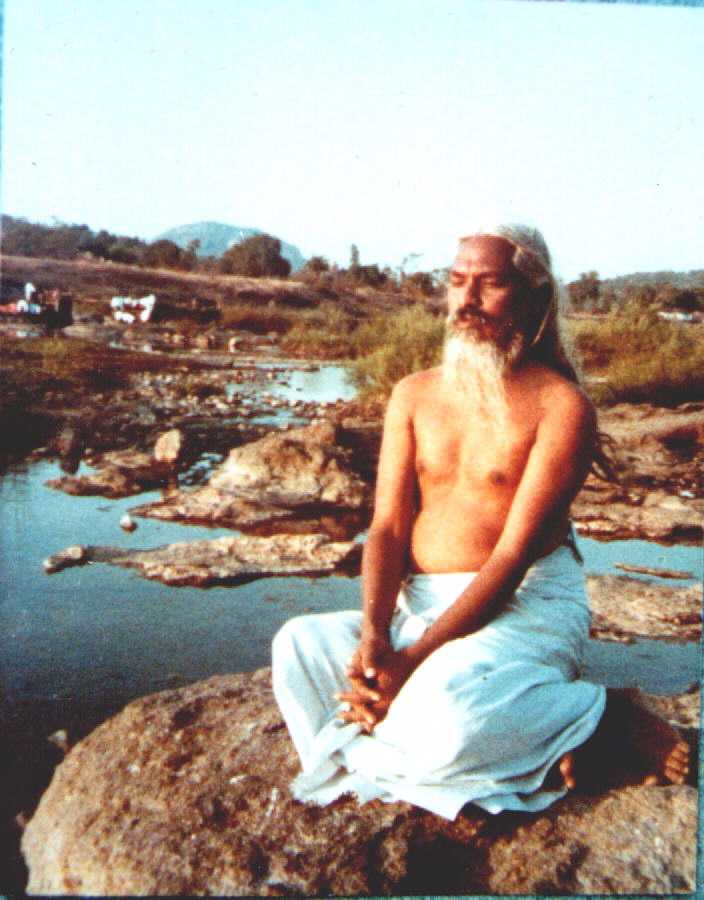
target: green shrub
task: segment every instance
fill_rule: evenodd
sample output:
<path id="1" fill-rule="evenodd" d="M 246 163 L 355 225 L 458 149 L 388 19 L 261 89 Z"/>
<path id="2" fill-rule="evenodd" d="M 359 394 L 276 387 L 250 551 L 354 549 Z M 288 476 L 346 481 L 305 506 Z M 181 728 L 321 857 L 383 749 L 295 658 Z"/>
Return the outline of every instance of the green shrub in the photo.
<path id="1" fill-rule="evenodd" d="M 272 332 L 282 334 L 288 331 L 296 320 L 296 314 L 274 310 L 267 304 L 236 304 L 224 306 L 219 324 L 224 329 L 249 331 L 256 334 L 266 334 Z"/>
<path id="2" fill-rule="evenodd" d="M 603 405 L 619 402 L 643 402 L 673 404 L 704 396 L 704 340 L 698 327 L 659 319 L 653 310 L 630 307 L 601 321 L 571 322 L 572 338 L 587 377 L 587 388 L 596 403 Z"/>
<path id="3" fill-rule="evenodd" d="M 444 332 L 444 318 L 432 314 L 424 306 L 416 305 L 392 316 L 378 318 L 359 327 L 354 334 L 356 360 L 350 364 L 352 378 L 362 395 L 388 395 L 396 382 L 407 374 L 436 365 L 440 362 Z"/>
<path id="4" fill-rule="evenodd" d="M 291 328 L 281 341 L 281 348 L 285 352 L 322 358 L 349 358 L 355 355 L 354 346 L 355 321 L 335 303 L 326 303 L 316 309 L 307 311 L 297 319 Z"/>

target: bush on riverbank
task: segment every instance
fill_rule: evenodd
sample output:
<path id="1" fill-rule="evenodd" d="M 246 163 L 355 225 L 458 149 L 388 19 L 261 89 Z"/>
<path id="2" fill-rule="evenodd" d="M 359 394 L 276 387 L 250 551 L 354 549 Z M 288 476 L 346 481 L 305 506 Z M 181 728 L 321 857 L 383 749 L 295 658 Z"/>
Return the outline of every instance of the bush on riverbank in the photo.
<path id="1" fill-rule="evenodd" d="M 344 310 L 337 303 L 327 303 L 314 310 L 305 311 L 297 317 L 290 330 L 282 337 L 281 347 L 284 352 L 296 355 L 330 359 L 348 359 L 357 356 L 356 339 L 358 324 L 357 318 Z"/>
<path id="2" fill-rule="evenodd" d="M 598 405 L 608 405 L 619 402 L 645 402 L 670 405 L 704 397 L 704 335 L 699 327 L 660 319 L 653 312 L 629 309 L 620 314 L 615 314 L 602 321 L 571 322 L 572 338 L 585 372 L 595 380 L 588 384 L 589 392 Z"/>
<path id="3" fill-rule="evenodd" d="M 648 403 L 672 405 L 704 397 L 704 331 L 700 327 L 660 319 L 654 312 L 637 308 L 628 308 L 601 321 L 568 321 L 567 334 L 586 375 L 588 391 L 598 405 L 605 406 L 619 402 Z M 418 304 L 393 316 L 377 317 L 361 325 L 348 336 L 352 376 L 362 395 L 388 395 L 394 383 L 410 372 L 439 364 L 444 328 L 444 319 Z"/>
<path id="4" fill-rule="evenodd" d="M 246 331 L 260 335 L 270 333 L 284 334 L 292 328 L 296 319 L 296 312 L 290 311 L 270 310 L 266 304 L 242 303 L 236 305 L 226 306 L 223 310 L 220 321 L 220 327 L 225 330 Z"/>
<path id="5" fill-rule="evenodd" d="M 425 306 L 417 305 L 408 308 L 395 315 L 363 324 L 353 335 L 355 352 L 351 370 L 352 377 L 362 396 L 387 395 L 398 380 L 411 372 L 437 365 L 440 360 L 444 331 L 444 318 L 433 314 Z"/>

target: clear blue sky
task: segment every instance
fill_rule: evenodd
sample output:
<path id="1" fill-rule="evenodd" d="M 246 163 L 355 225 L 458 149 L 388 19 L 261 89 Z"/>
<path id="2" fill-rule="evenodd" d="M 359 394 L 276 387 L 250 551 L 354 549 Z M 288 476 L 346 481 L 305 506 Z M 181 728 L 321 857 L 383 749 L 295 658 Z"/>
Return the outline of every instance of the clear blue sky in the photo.
<path id="1" fill-rule="evenodd" d="M 501 0 L 71 0 L 5 0 L 1 198 L 4 212 L 46 222 L 56 219 L 150 239 L 171 226 L 207 219 L 264 229 L 312 254 L 347 264 L 352 241 L 360 247 L 362 262 L 396 265 L 410 252 L 422 252 L 419 268 L 447 265 L 458 235 L 483 218 L 530 221 L 544 230 L 560 275 L 569 279 L 590 268 L 606 276 L 641 270 L 704 268 L 704 8 Z"/>

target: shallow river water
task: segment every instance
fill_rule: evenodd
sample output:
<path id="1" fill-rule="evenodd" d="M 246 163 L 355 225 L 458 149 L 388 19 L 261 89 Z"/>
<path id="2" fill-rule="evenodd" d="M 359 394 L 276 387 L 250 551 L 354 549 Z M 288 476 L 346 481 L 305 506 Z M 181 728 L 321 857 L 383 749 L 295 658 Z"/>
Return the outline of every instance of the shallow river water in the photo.
<path id="1" fill-rule="evenodd" d="M 61 474 L 57 463 L 41 462 L 6 473 L 0 480 L 0 674 L 3 691 L 0 710 L 9 727 L 37 726 L 37 715 L 46 719 L 46 729 L 59 727 L 66 721 L 94 718 L 141 694 L 186 683 L 218 673 L 249 671 L 269 663 L 271 637 L 286 620 L 296 614 L 359 607 L 360 579 L 346 576 L 265 578 L 235 587 L 175 588 L 145 580 L 130 570 L 94 564 L 46 576 L 41 562 L 51 554 L 73 543 L 142 548 L 231 534 L 227 529 L 209 529 L 139 518 L 137 531 L 125 534 L 118 522 L 128 508 L 160 497 L 157 491 L 117 500 L 94 497 L 72 497 L 46 487 L 44 482 Z M 645 641 L 630 646 L 593 644 L 589 666 L 594 677 L 607 683 L 624 681 L 624 667 L 647 689 L 666 693 L 683 689 L 698 678 L 698 646 Z M 682 569 L 697 574 L 701 569 L 701 547 L 666 547 L 642 541 L 599 542 L 579 538 L 587 573 L 608 573 L 616 562 Z M 342 366 L 285 369 L 276 364 L 267 390 L 281 398 L 330 402 L 355 396 Z M 272 411 L 272 420 L 289 417 L 287 410 Z M 217 461 L 217 457 L 201 461 L 205 470 Z"/>
<path id="2" fill-rule="evenodd" d="M 125 534 L 118 523 L 127 508 L 158 497 L 158 491 L 113 501 L 98 497 L 73 497 L 47 488 L 43 482 L 61 473 L 56 463 L 42 462 L 0 478 L 0 564 L 1 568 L 0 627 L 3 638 L 0 655 L 5 711 L 11 718 L 27 716 L 34 704 L 55 711 L 76 714 L 80 707 L 120 703 L 146 692 L 176 686 L 217 673 L 247 671 L 268 664 L 271 637 L 285 620 L 298 613 L 359 607 L 359 579 L 340 576 L 317 578 L 263 578 L 238 587 L 175 588 L 142 579 L 130 570 L 94 564 L 46 576 L 41 563 L 50 554 L 75 543 L 151 548 L 166 543 L 216 537 L 232 532 L 139 518 L 137 531 Z M 595 672 L 605 681 L 624 665 L 616 662 L 627 653 L 652 690 L 667 692 L 680 689 L 697 679 L 697 646 L 644 641 L 630 647 L 615 645 L 594 653 Z M 665 547 L 641 541 L 603 543 L 579 539 L 587 573 L 612 571 L 613 562 L 620 561 L 699 571 L 702 550 L 695 547 Z"/>

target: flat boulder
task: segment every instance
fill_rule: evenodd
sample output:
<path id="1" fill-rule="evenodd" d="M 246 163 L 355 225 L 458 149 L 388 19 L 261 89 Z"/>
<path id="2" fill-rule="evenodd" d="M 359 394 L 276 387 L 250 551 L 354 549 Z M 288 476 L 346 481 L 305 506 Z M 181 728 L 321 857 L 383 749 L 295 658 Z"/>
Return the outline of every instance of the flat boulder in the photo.
<path id="1" fill-rule="evenodd" d="M 167 483 L 170 477 L 170 466 L 157 462 L 151 454 L 131 449 L 106 452 L 94 460 L 91 465 L 93 471 L 88 474 L 76 476 L 66 476 L 46 481 L 47 486 L 71 495 L 90 496 L 103 496 L 113 499 L 134 495 Z"/>
<path id="2" fill-rule="evenodd" d="M 657 541 L 686 542 L 700 542 L 704 533 L 704 499 L 691 496 L 683 497 L 676 493 L 661 488 L 645 491 L 624 488 L 608 484 L 590 476 L 571 507 L 572 518 L 579 533 L 591 537 L 609 539 L 638 538 Z"/>
<path id="3" fill-rule="evenodd" d="M 632 641 L 636 639 L 653 639 L 683 641 L 700 641 L 702 627 L 702 590 L 700 585 L 674 586 L 636 579 L 623 575 L 608 574 L 587 577 L 587 588 L 592 619 L 591 631 L 593 638 Z"/>
<path id="4" fill-rule="evenodd" d="M 314 512 L 361 510 L 368 507 L 371 501 L 371 489 L 355 468 L 352 450 L 342 444 L 337 425 L 326 421 L 305 427 L 271 433 L 256 441 L 232 449 L 223 463 L 215 469 L 207 484 L 196 489 L 176 491 L 161 500 L 134 508 L 131 514 L 148 517 L 242 527 L 283 518 L 308 517 Z"/>
<path id="5" fill-rule="evenodd" d="M 227 458 L 210 479 L 209 486 L 216 490 L 237 494 L 247 499 L 283 506 L 300 506 L 321 504 L 342 505 L 348 508 L 358 508 L 369 500 L 369 492 L 366 484 L 345 466 L 347 458 L 337 442 L 337 428 L 330 422 L 323 422 L 283 432 L 273 432 L 258 441 L 231 450 Z"/>
<path id="6" fill-rule="evenodd" d="M 278 575 L 324 575 L 340 569 L 353 573 L 358 572 L 362 546 L 352 541 L 330 541 L 324 534 L 281 534 L 267 537 L 241 535 L 200 541 L 176 543 L 152 549 L 129 549 L 101 546 L 80 547 L 81 557 L 76 559 L 75 548 L 68 548 L 48 558 L 43 566 L 48 575 L 73 565 L 82 565 L 88 562 L 99 562 L 134 569 L 142 576 L 172 586 L 191 586 L 204 587 Z"/>
<path id="7" fill-rule="evenodd" d="M 358 803 L 348 795 L 323 808 L 293 800 L 288 788 L 300 765 L 271 693 L 269 669 L 250 674 L 217 676 L 190 686 L 138 699 L 71 749 L 57 770 L 22 838 L 22 850 L 29 868 L 29 894 L 270 896 L 274 895 L 489 894 L 673 893 L 694 891 L 697 826 L 697 796 L 694 787 L 617 787 L 594 797 L 574 792 L 540 814 L 505 813 L 493 817 L 469 805 L 453 823 L 404 803 Z"/>

